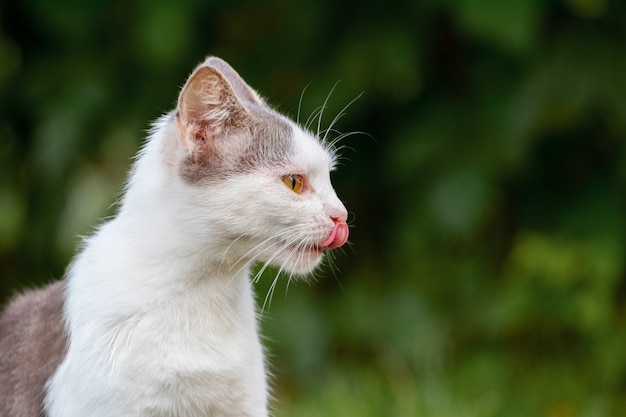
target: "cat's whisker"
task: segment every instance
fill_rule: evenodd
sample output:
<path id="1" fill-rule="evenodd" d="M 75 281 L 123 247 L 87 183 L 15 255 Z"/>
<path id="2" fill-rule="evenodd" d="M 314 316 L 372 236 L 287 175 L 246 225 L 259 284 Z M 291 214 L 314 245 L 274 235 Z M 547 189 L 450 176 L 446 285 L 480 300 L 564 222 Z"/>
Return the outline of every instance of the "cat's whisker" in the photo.
<path id="1" fill-rule="evenodd" d="M 232 276 L 231 281 L 245 268 L 249 267 L 256 259 L 262 255 L 265 250 L 268 250 L 267 245 L 268 243 L 284 234 L 290 233 L 291 229 L 295 229 L 296 225 L 285 229 L 273 235 L 262 241 L 247 252 L 234 262 L 234 266 L 238 264 L 248 257 L 250 258 L 248 261 L 243 263 L 240 268 L 236 270 Z M 277 251 L 274 256 L 270 257 L 270 258 L 256 275 L 250 280 L 250 286 L 258 280 L 267 267 L 271 262 L 281 251 Z M 256 254 L 252 255 L 258 248 L 262 248 Z"/>
<path id="2" fill-rule="evenodd" d="M 355 149 L 347 145 L 342 145 L 334 150 L 334 161 L 346 160 L 350 160 L 348 157 L 343 155 L 342 151 L 347 150 L 351 150 L 349 151 L 355 152 Z"/>
<path id="3" fill-rule="evenodd" d="M 251 280 L 251 284 L 258 283 L 258 282 L 265 271 L 271 264 L 272 259 L 268 260 L 268 261 L 263 263 L 263 265 Z"/>
<path id="4" fill-rule="evenodd" d="M 295 235 L 290 240 L 284 241 L 283 245 L 275 251 L 273 255 L 265 262 L 263 266 L 260 270 L 250 282 L 258 282 L 258 280 L 262 274 L 271 263 L 277 257 L 287 248 L 291 246 L 298 240 L 299 240 L 299 236 Z M 272 236 L 282 235 L 280 232 Z M 272 240 L 272 238 L 268 238 L 265 242 L 266 244 L 268 240 Z M 290 228 L 294 229 L 295 227 Z"/>
<path id="5" fill-rule="evenodd" d="M 302 91 L 299 99 L 297 112 L 296 119 L 296 124 L 300 125 L 300 117 L 303 99 L 304 96 L 306 91 L 311 84 L 311 82 L 304 87 Z"/>
<path id="6" fill-rule="evenodd" d="M 288 277 L 285 289 L 285 298 L 287 297 L 288 291 L 293 278 L 293 274 L 291 272 Z"/>
<path id="7" fill-rule="evenodd" d="M 338 80 L 333 86 L 329 92 L 325 100 L 322 105 L 321 110 L 319 114 L 317 128 L 317 137 L 319 137 L 321 129 L 321 125 L 323 116 L 324 109 L 326 109 L 331 96 L 336 88 L 340 82 L 340 80 Z M 333 123 L 331 123 L 330 127 L 332 127 Z"/>
<path id="8" fill-rule="evenodd" d="M 295 231 L 301 227 L 298 224 L 293 226 L 287 227 L 272 235 L 267 238 L 259 243 L 255 246 L 250 249 L 245 253 L 238 258 L 233 264 L 236 265 L 241 262 L 249 256 L 253 260 L 264 252 L 259 250 L 259 253 L 255 255 L 251 255 L 258 249 L 261 248 L 266 251 L 267 244 L 274 240 L 283 240 L 279 239 L 284 235 L 288 236 L 294 231 Z M 227 251 L 231 248 L 234 242 L 225 250 Z M 235 275 L 243 269 L 241 267 L 235 274 Z M 224 258 L 225 254 L 221 257 Z"/>
<path id="9" fill-rule="evenodd" d="M 356 254 L 355 249 L 354 251 L 354 246 L 353 242 L 346 242 L 347 248 L 341 247 L 342 253 L 344 253 L 345 254 L 347 249 L 348 247 L 352 253 L 355 254 Z"/>
<path id="10" fill-rule="evenodd" d="M 334 129 L 334 125 L 344 116 L 347 114 L 343 112 L 337 114 L 329 126 L 325 131 L 324 136 L 320 139 L 322 143 L 327 144 L 328 134 L 332 132 L 335 133 L 339 133 L 341 132 L 336 129 Z"/>
<path id="11" fill-rule="evenodd" d="M 340 152 L 346 149 L 351 151 L 356 152 L 354 148 L 345 144 L 343 144 L 335 149 L 336 152 Z M 339 156 L 342 157 L 344 156 Z"/>
<path id="12" fill-rule="evenodd" d="M 304 255 L 304 251 L 308 245 L 305 241 L 307 234 L 304 230 L 300 230 L 300 233 L 294 236 L 290 241 L 285 243 L 280 249 L 280 251 L 284 251 L 284 249 L 291 247 L 288 253 L 285 254 L 285 259 L 279 269 L 278 274 L 279 275 L 281 274 L 287 264 L 293 261 L 293 260 L 296 255 L 302 258 Z M 301 263 L 302 261 L 300 258 L 297 263 Z"/>
<path id="13" fill-rule="evenodd" d="M 320 133 L 322 133 L 324 138 L 326 138 L 327 137 L 329 133 L 335 134 L 338 136 L 342 134 L 343 133 L 335 129 L 325 129 Z M 331 143 L 325 142 L 323 142 L 323 139 L 320 139 L 320 141 L 324 146 L 327 149 L 331 149 Z"/>
<path id="14" fill-rule="evenodd" d="M 362 92 L 344 106 L 335 117 L 328 127 L 328 129 L 332 129 L 334 126 L 346 113 L 345 113 L 348 108 L 364 94 L 364 92 Z M 326 142 L 326 135 L 325 135 L 322 142 Z M 323 104 L 326 105 L 326 102 Z M 337 85 L 336 83 L 335 86 Z M 332 94 L 332 89 L 331 92 Z"/>
<path id="15" fill-rule="evenodd" d="M 312 125 L 316 119 L 323 110 L 324 109 L 320 106 L 315 109 L 307 119 L 307 120 L 304 125 L 304 129 L 308 131 L 310 131 Z"/>
<path id="16" fill-rule="evenodd" d="M 355 227 L 354 223 L 356 220 L 356 213 L 352 212 L 354 211 L 349 211 L 348 214 L 347 223 L 350 228 Z"/>
<path id="17" fill-rule="evenodd" d="M 271 304 L 271 300 L 277 283 L 282 272 L 284 267 L 284 263 L 280 268 L 273 281 L 269 288 L 263 303 L 261 311 L 261 317 L 263 314 L 268 301 L 269 296 L 269 304 Z M 251 285 L 258 282 L 265 271 L 271 264 L 274 259 L 285 247 L 290 246 L 286 244 L 269 259 L 268 259 L 260 269 L 251 280 Z"/>
<path id="18" fill-rule="evenodd" d="M 226 257 L 228 253 L 228 252 L 235 244 L 236 243 L 243 238 L 243 235 L 240 235 L 232 241 L 224 251 L 220 259 L 219 263 L 220 267 L 224 265 Z M 240 260 L 238 262 L 242 260 L 240 258 Z"/>
<path id="19" fill-rule="evenodd" d="M 351 136 L 358 135 L 362 135 L 367 136 L 373 139 L 372 135 L 365 132 L 359 131 L 351 131 L 353 132 L 348 132 L 342 133 L 338 136 L 328 143 L 328 146 L 332 148 L 331 149 L 335 147 L 337 143 L 346 138 Z"/>
<path id="20" fill-rule="evenodd" d="M 286 262 L 283 262 L 278 271 L 272 283 L 269 288 L 262 306 L 262 312 L 264 312 L 266 305 L 271 306 L 271 303 L 275 289 L 277 283 L 281 275 L 284 271 Z M 297 247 L 291 250 L 290 253 L 287 257 L 287 261 L 292 257 L 294 252 L 297 251 Z M 294 236 L 294 240 L 298 239 Z M 293 274 L 290 274 L 290 278 L 291 276 Z"/>
<path id="21" fill-rule="evenodd" d="M 280 274 L 280 273 L 275 276 L 275 277 L 272 282 L 264 299 L 264 301 L 262 305 L 260 314 L 262 318 L 263 316 L 265 311 L 266 305 L 268 308 L 272 306 L 271 305 L 272 300 L 275 289 L 276 286 L 279 280 Z"/>

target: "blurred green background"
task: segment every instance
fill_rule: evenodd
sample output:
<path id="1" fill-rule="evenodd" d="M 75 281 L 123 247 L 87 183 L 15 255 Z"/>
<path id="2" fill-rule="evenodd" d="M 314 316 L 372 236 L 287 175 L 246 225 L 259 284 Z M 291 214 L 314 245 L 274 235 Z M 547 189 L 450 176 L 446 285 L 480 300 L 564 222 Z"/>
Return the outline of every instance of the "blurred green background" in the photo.
<path id="1" fill-rule="evenodd" d="M 295 118 L 303 88 L 303 119 L 320 106 L 338 79 L 321 125 L 326 126 L 351 99 L 364 92 L 337 125 L 340 130 L 368 133 L 345 139 L 344 164 L 333 176 L 337 191 L 351 212 L 351 247 L 338 255 L 334 271 L 326 267 L 313 284 L 281 282 L 262 318 L 274 375 L 277 416 L 513 416 L 580 417 L 626 415 L 626 220 L 626 2 L 605 0 L 492 0 L 354 1 L 306 0 L 237 1 L 3 0 L 0 4 L 0 301 L 18 291 L 60 277 L 80 238 L 114 210 L 128 167 L 152 120 L 174 107 L 179 89 L 194 66 L 210 53 L 225 58 L 278 109 Z M 274 276 L 268 274 L 257 287 L 261 303 Z"/>

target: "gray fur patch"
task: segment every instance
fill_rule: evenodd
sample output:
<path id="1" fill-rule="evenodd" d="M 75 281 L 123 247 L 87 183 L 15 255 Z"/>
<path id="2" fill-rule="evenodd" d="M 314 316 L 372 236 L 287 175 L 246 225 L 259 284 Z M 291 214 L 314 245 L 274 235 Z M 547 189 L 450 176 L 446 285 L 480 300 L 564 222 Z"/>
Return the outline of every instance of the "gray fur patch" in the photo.
<path id="1" fill-rule="evenodd" d="M 235 142 L 224 146 L 216 145 L 202 152 L 188 156 L 182 163 L 180 167 L 180 174 L 189 184 L 198 184 L 215 181 L 238 173 L 250 172 L 262 167 L 273 167 L 287 164 L 293 152 L 293 128 L 282 116 L 266 107 L 248 106 L 249 117 L 245 128 L 229 132 L 223 137 L 215 140 Z"/>
<path id="2" fill-rule="evenodd" d="M 68 339 L 64 325 L 63 310 L 65 281 L 58 281 L 42 289 L 27 292 L 16 297 L 10 302 L 0 316 L 0 417 L 44 417 L 43 403 L 46 384 L 57 368 L 66 353 Z"/>

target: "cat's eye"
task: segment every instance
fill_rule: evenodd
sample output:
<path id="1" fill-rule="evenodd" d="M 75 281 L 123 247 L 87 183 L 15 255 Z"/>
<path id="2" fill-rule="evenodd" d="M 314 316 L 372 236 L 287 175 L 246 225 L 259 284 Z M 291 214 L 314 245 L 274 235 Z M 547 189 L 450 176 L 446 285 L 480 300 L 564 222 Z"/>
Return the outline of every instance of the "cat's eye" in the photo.
<path id="1" fill-rule="evenodd" d="M 302 176 L 297 174 L 293 174 L 287 175 L 281 177 L 283 183 L 290 189 L 299 195 L 303 190 L 304 184 L 304 180 Z"/>

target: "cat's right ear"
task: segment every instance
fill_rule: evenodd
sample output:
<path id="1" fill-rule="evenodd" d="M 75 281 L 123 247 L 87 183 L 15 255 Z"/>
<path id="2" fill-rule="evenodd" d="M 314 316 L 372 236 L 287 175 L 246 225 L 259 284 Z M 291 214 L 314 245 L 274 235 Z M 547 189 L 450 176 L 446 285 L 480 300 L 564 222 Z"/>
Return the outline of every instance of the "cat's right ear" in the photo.
<path id="1" fill-rule="evenodd" d="M 192 154 L 199 150 L 206 152 L 216 147 L 216 141 L 232 132 L 245 128 L 250 119 L 248 112 L 237 96 L 233 88 L 222 72 L 212 66 L 207 66 L 203 64 L 194 71 L 187 81 L 179 97 L 176 118 L 176 123 L 181 143 Z"/>

